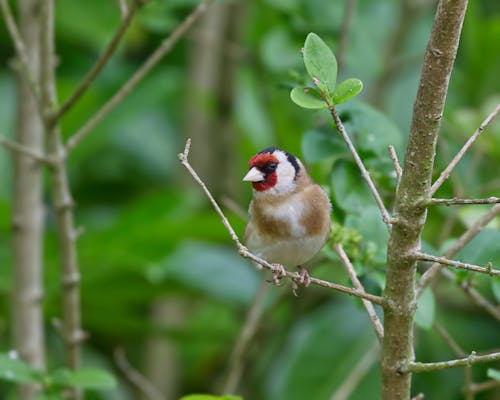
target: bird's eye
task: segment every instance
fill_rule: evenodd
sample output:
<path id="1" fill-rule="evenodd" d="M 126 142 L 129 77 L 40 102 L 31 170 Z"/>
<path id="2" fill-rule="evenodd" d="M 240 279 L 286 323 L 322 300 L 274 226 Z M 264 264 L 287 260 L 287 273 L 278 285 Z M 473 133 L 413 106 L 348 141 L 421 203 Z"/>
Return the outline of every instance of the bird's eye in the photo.
<path id="1" fill-rule="evenodd" d="M 270 171 L 271 172 L 275 170 L 276 170 L 277 166 L 277 163 L 276 162 L 272 162 L 268 164 L 267 163 L 266 169 Z"/>

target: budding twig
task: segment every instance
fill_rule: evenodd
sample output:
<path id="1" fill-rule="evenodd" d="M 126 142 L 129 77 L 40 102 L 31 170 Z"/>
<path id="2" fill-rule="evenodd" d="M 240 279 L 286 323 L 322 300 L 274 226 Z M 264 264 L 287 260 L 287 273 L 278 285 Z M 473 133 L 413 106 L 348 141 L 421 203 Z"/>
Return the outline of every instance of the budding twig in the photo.
<path id="1" fill-rule="evenodd" d="M 435 262 L 446 265 L 461 269 L 487 274 L 491 276 L 500 276 L 500 270 L 493 269 L 490 262 L 486 267 L 484 267 L 452 260 L 448 259 L 445 257 L 438 257 L 423 253 L 417 252 L 416 256 L 419 260 L 424 261 Z"/>
<path id="2" fill-rule="evenodd" d="M 467 357 L 459 359 L 440 362 L 430 363 L 411 362 L 408 364 L 406 372 L 411 372 L 415 373 L 422 372 L 429 372 L 448 369 L 457 367 L 466 366 L 472 365 L 480 363 L 492 362 L 500 360 L 500 352 L 491 353 L 478 356 L 475 351 L 473 352 Z"/>
<path id="3" fill-rule="evenodd" d="M 443 171 L 435 182 L 431 187 L 429 192 L 429 196 L 432 196 L 449 176 L 454 168 L 458 163 L 477 138 L 484 130 L 489 123 L 493 120 L 500 110 L 500 104 L 497 104 L 495 108 L 487 117 L 481 124 L 479 127 L 474 133 L 468 140 L 457 154 Z"/>
<path id="4" fill-rule="evenodd" d="M 461 199 L 457 198 L 447 199 L 433 198 L 427 201 L 425 205 L 432 206 L 443 206 L 441 205 L 447 206 L 454 205 L 477 204 L 493 204 L 500 203 L 500 197 L 487 197 L 489 198 L 475 199 Z"/>
<path id="5" fill-rule="evenodd" d="M 197 174 L 188 161 L 188 157 L 191 144 L 191 140 L 187 139 L 184 152 L 178 155 L 179 160 L 189 172 L 205 193 L 215 210 L 220 217 L 224 226 L 229 233 L 233 241 L 237 246 L 240 256 L 251 260 L 265 268 L 277 273 L 281 272 L 279 267 L 274 265 L 250 252 L 240 241 L 237 235 L 225 215 L 202 180 Z M 310 283 L 320 286 L 336 290 L 368 300 L 376 304 L 383 305 L 383 298 L 341 285 L 311 277 Z M 284 270 L 284 275 L 294 281 L 300 281 L 301 278 L 298 272 L 292 272 Z"/>

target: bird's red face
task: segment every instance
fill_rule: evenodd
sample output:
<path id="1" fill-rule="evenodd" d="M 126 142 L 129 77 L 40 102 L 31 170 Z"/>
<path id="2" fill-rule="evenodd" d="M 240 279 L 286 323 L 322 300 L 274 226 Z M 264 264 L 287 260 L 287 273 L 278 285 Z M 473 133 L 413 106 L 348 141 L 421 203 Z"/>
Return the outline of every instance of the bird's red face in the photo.
<path id="1" fill-rule="evenodd" d="M 249 164 L 250 171 L 247 174 L 243 180 L 252 182 L 252 187 L 259 192 L 267 190 L 275 186 L 278 180 L 278 176 L 276 170 L 280 160 L 272 154 L 268 153 L 259 153 L 250 159 Z"/>

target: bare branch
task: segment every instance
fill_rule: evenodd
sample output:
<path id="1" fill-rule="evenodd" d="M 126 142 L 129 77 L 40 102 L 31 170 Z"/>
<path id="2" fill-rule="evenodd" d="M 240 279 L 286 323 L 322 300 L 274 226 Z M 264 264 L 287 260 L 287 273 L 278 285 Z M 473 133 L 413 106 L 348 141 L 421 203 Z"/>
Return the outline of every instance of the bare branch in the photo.
<path id="1" fill-rule="evenodd" d="M 325 100 L 337 128 L 341 134 L 349 149 L 357 165 L 361 172 L 363 178 L 366 182 L 382 215 L 382 219 L 386 224 L 390 232 L 391 228 L 391 218 L 383 203 L 382 199 L 368 171 L 364 165 L 345 129 L 334 107 L 327 98 Z"/>
<path id="2" fill-rule="evenodd" d="M 500 381 L 494 380 L 489 380 L 484 382 L 478 383 L 473 383 L 470 388 L 470 389 L 473 393 L 477 393 L 493 389 L 499 386 L 500 386 Z"/>
<path id="3" fill-rule="evenodd" d="M 477 204 L 495 204 L 500 203 L 500 197 L 487 197 L 489 198 L 477 199 L 458 199 L 460 198 L 447 199 L 433 198 L 427 201 L 425 205 L 432 206 L 443 206 L 441 205 L 447 206 L 454 205 Z"/>
<path id="4" fill-rule="evenodd" d="M 166 397 L 149 381 L 137 370 L 133 367 L 127 359 L 125 352 L 123 348 L 116 348 L 114 351 L 114 357 L 116 364 L 118 368 L 131 383 L 138 389 L 150 400 L 161 400 Z"/>
<path id="5" fill-rule="evenodd" d="M 213 0 L 203 0 L 186 18 L 161 44 L 149 57 L 144 63 L 120 89 L 116 92 L 114 96 L 105 103 L 66 143 L 66 150 L 69 152 L 84 138 L 88 135 L 97 124 L 127 96 L 131 91 L 172 48 L 193 24 L 206 10 Z"/>
<path id="6" fill-rule="evenodd" d="M 0 144 L 4 146 L 6 149 L 17 152 L 24 155 L 29 157 L 39 162 L 50 164 L 54 163 L 50 158 L 43 154 L 38 151 L 29 148 L 23 145 L 8 139 L 0 135 Z"/>
<path id="7" fill-rule="evenodd" d="M 365 292 L 364 288 L 359 280 L 352 264 L 340 243 L 334 243 L 334 249 L 338 255 L 342 263 L 346 269 L 353 284 L 355 288 L 361 292 Z M 379 340 L 382 341 L 384 335 L 384 331 L 383 326 L 378 317 L 373 306 L 368 300 L 362 299 L 363 304 L 366 310 L 374 328 L 376 334 Z"/>
<path id="8" fill-rule="evenodd" d="M 265 268 L 275 272 L 279 272 L 280 268 L 253 254 L 241 243 L 237 235 L 217 203 L 204 183 L 191 166 L 188 160 L 189 150 L 192 142 L 188 138 L 184 152 L 178 155 L 179 160 L 189 172 L 200 186 L 210 201 L 215 210 L 220 217 L 226 229 L 229 233 L 233 241 L 237 246 L 240 256 L 251 260 Z M 336 290 L 368 300 L 376 304 L 382 305 L 384 301 L 382 297 L 369 294 L 341 285 L 311 277 L 310 283 L 320 286 Z M 300 276 L 298 272 L 284 271 L 285 276 L 295 282 L 300 281 Z"/>
<path id="9" fill-rule="evenodd" d="M 474 365 L 479 363 L 483 363 L 492 362 L 500 360 L 500 352 L 496 352 L 482 355 L 478 356 L 476 352 L 472 352 L 469 356 L 464 358 L 453 360 L 440 362 L 430 363 L 410 362 L 407 367 L 407 371 L 416 373 L 423 372 L 429 372 L 448 369 L 457 367 Z"/>
<path id="10" fill-rule="evenodd" d="M 396 151 L 392 145 L 391 145 L 389 146 L 388 147 L 389 155 L 394 165 L 396 175 L 398 184 L 398 187 L 401 177 L 402 173 L 402 169 L 399 162 Z"/>
<path id="11" fill-rule="evenodd" d="M 482 230 L 487 225 L 498 215 L 500 214 L 500 204 L 496 204 L 470 227 L 464 233 L 460 238 L 456 240 L 452 246 L 445 252 L 444 256 L 447 258 L 452 258 Z M 444 265 L 439 263 L 435 263 L 423 274 L 417 283 L 417 295 L 419 295 L 423 290 L 443 269 Z"/>
<path id="12" fill-rule="evenodd" d="M 10 35 L 20 62 L 22 72 L 38 104 L 40 99 L 40 89 L 36 80 L 29 66 L 30 64 L 25 45 L 20 34 L 7 0 L 0 0 L 0 6 L 8 31 Z"/>
<path id="13" fill-rule="evenodd" d="M 416 253 L 417 259 L 422 261 L 435 262 L 446 265 L 461 269 L 487 274 L 491 276 L 500 276 L 500 270 L 493 269 L 491 263 L 484 267 L 452 260 L 445 257 L 438 257 L 431 255 L 419 252 Z"/>
<path id="14" fill-rule="evenodd" d="M 459 162 L 474 142 L 489 124 L 493 120 L 500 110 L 500 104 L 497 104 L 495 108 L 487 117 L 481 124 L 479 127 L 464 145 L 441 174 L 431 187 L 430 189 L 429 196 L 432 196 L 439 188 L 449 176 L 454 168 Z"/>
<path id="15" fill-rule="evenodd" d="M 97 60 L 84 79 L 71 95 L 52 116 L 53 121 L 56 121 L 62 117 L 78 100 L 86 91 L 111 58 L 128 28 L 140 4 L 140 0 L 134 0 L 124 19 L 122 20 L 111 41 L 108 45 L 104 52 Z"/>
<path id="16" fill-rule="evenodd" d="M 127 0 L 118 0 L 120 11 L 122 19 L 125 19 L 129 13 L 128 7 Z"/>

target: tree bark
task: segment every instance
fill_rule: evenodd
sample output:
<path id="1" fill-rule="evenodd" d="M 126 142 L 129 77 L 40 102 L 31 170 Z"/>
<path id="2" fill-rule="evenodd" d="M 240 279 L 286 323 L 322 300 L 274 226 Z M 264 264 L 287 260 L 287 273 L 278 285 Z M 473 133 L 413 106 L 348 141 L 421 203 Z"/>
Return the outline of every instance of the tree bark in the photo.
<path id="1" fill-rule="evenodd" d="M 80 367 L 80 345 L 84 337 L 81 327 L 80 292 L 80 277 L 77 258 L 76 241 L 77 235 L 74 223 L 73 209 L 74 205 L 70 191 L 66 165 L 65 151 L 58 123 L 52 117 L 52 113 L 57 107 L 55 75 L 54 10 L 54 0 L 44 0 L 41 6 L 42 22 L 40 38 L 41 42 L 41 77 L 42 99 L 44 110 L 44 133 L 47 140 L 48 155 L 55 161 L 51 167 L 52 200 L 55 213 L 60 256 L 60 266 L 63 318 L 60 332 L 65 345 L 65 363 L 68 368 L 74 370 Z M 69 389 L 68 398 L 72 400 L 81 398 L 81 391 L 76 389 Z"/>
<path id="2" fill-rule="evenodd" d="M 461 29 L 468 0 L 441 0 L 438 5 L 434 23 L 427 47 L 413 114 L 401 181 L 397 194 L 394 211 L 395 220 L 388 246 L 388 260 L 385 291 L 384 320 L 385 333 L 382 351 L 382 400 L 410 399 L 411 374 L 405 371 L 408 363 L 414 359 L 413 346 L 413 317 L 416 309 L 415 278 L 417 254 L 420 249 L 421 234 L 426 220 L 427 210 L 423 203 L 429 197 L 436 144 L 444 107 L 450 77 L 458 46 Z"/>
<path id="3" fill-rule="evenodd" d="M 43 292 L 42 277 L 42 242 L 44 209 L 42 199 L 42 184 L 41 165 L 37 160 L 15 150 L 12 154 L 13 160 L 13 201 L 12 222 L 13 238 L 12 242 L 13 260 L 12 319 L 12 330 L 14 347 L 22 359 L 37 368 L 45 368 L 45 359 L 43 317 L 41 304 Z M 28 83 L 22 73 L 18 73 L 17 124 L 15 142 L 42 154 L 43 144 L 43 131 L 38 107 Z M 25 49 L 34 79 L 39 80 L 39 38 L 40 23 L 39 2 L 35 0 L 20 0 L 18 4 L 19 10 L 19 24 L 21 36 L 25 44 Z M 24 400 L 35 399 L 37 389 L 36 385 L 25 384 L 19 386 L 18 397 Z"/>

